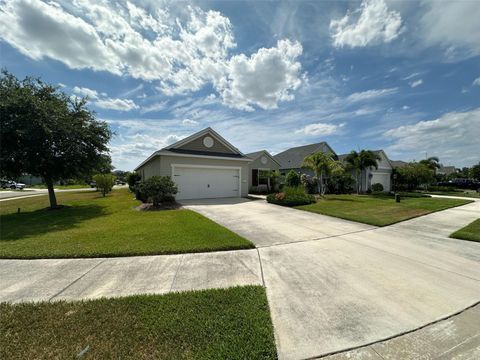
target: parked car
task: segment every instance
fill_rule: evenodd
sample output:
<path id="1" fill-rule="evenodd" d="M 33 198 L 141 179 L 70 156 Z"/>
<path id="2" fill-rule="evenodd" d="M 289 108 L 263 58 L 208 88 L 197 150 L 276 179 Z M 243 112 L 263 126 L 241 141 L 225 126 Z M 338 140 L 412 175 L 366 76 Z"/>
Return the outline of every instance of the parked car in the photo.
<path id="1" fill-rule="evenodd" d="M 89 184 L 91 188 L 95 188 L 96 186 L 96 181 L 91 181 Z"/>
<path id="2" fill-rule="evenodd" d="M 441 182 L 437 183 L 437 186 L 445 186 L 454 188 L 467 189 L 479 191 L 480 189 L 480 182 L 470 179 L 458 178 L 449 181 Z"/>
<path id="3" fill-rule="evenodd" d="M 2 181 L 1 186 L 3 189 L 7 189 L 8 188 L 14 190 L 23 190 L 26 186 L 26 185 L 22 183 L 18 183 L 14 181 Z"/>
<path id="4" fill-rule="evenodd" d="M 116 186 L 117 185 L 126 185 L 126 182 L 122 180 L 118 179 L 115 181 Z"/>

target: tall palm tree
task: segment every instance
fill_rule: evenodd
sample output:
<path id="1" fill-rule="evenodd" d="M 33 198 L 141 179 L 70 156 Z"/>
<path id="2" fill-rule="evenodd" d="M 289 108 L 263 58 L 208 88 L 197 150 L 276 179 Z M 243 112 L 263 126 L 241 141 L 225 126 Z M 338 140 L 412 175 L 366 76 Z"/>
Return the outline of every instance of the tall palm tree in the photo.
<path id="1" fill-rule="evenodd" d="M 424 165 L 435 172 L 436 169 L 440 169 L 441 167 L 440 163 L 439 162 L 439 158 L 434 156 L 435 157 L 430 157 L 426 159 L 419 161 L 419 163 Z"/>
<path id="2" fill-rule="evenodd" d="M 362 183 L 361 178 L 361 173 L 366 169 L 372 167 L 378 168 L 378 161 L 381 160 L 380 156 L 372 151 L 368 150 L 362 150 L 359 152 L 355 151 L 351 151 L 344 159 L 355 172 L 356 183 L 357 187 L 357 193 L 359 195 Z"/>
<path id="3" fill-rule="evenodd" d="M 341 166 L 340 162 L 334 160 L 330 154 L 322 152 L 317 152 L 305 157 L 302 166 L 303 167 L 313 170 L 318 179 L 318 188 L 319 194 L 323 196 L 325 194 L 326 188 L 324 181 L 324 177 L 332 173 L 333 172 L 340 171 Z"/>

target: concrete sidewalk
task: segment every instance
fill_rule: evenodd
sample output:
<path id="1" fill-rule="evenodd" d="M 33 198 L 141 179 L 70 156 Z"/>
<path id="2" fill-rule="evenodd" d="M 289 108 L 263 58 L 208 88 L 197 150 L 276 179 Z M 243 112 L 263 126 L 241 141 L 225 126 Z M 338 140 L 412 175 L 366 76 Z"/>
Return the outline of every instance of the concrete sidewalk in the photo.
<path id="1" fill-rule="evenodd" d="M 116 258 L 78 259 L 5 260 L 0 260 L 0 302 L 5 301 L 11 302 L 68 300 L 123 296 L 144 293 L 161 294 L 177 291 L 216 288 L 247 285 L 263 285 L 257 250 L 234 251 L 162 256 L 147 256 Z"/>

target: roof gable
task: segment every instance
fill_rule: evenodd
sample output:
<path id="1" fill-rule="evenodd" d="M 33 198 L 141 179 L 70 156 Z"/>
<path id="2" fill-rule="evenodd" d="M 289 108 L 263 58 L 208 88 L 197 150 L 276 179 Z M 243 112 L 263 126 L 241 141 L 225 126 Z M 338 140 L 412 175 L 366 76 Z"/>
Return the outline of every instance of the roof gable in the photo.
<path id="1" fill-rule="evenodd" d="M 306 145 L 291 148 L 278 154 L 274 155 L 274 157 L 280 164 L 282 169 L 291 169 L 301 168 L 305 157 L 317 152 L 331 153 L 336 156 L 336 154 L 330 146 L 325 142 L 317 143 Z"/>
<path id="2" fill-rule="evenodd" d="M 189 151 L 221 154 L 223 153 L 244 156 L 240 151 L 212 129 L 209 127 L 164 148 L 164 150 L 172 150 Z M 211 146 L 205 146 L 205 138 L 209 138 L 208 137 L 214 140 Z"/>
<path id="3" fill-rule="evenodd" d="M 260 157 L 262 155 L 264 155 L 268 157 L 274 162 L 280 166 L 282 165 L 276 160 L 274 156 L 273 156 L 266 150 L 260 150 L 260 151 L 249 153 L 245 155 L 250 158 L 254 161 Z"/>

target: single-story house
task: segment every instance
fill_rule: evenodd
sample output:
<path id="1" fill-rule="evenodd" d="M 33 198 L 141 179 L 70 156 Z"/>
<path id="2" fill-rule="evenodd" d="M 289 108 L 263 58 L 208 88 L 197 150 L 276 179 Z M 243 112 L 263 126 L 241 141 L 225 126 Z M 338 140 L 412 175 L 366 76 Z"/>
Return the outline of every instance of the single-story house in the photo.
<path id="1" fill-rule="evenodd" d="M 366 170 L 362 171 L 360 183 L 361 183 L 361 191 L 366 191 L 371 188 L 371 185 L 378 183 L 383 184 L 383 190 L 387 192 L 391 191 L 391 180 L 393 169 L 393 167 L 386 153 L 382 150 L 374 150 L 373 153 L 379 155 L 380 159 L 378 162 L 378 170 L 374 167 L 367 168 Z M 339 161 L 344 161 L 345 157 L 349 154 L 342 154 L 338 156 Z M 354 175 L 354 172 L 351 173 Z"/>
<path id="2" fill-rule="evenodd" d="M 212 129 L 209 127 L 186 138 L 155 152 L 134 169 L 139 173 L 144 180 L 154 176 L 170 176 L 178 187 L 177 200 L 188 199 L 233 197 L 243 197 L 248 195 L 249 177 L 249 164 L 252 160 L 227 141 Z"/>
<path id="3" fill-rule="evenodd" d="M 249 171 L 249 189 L 254 187 L 267 189 L 270 188 L 270 182 L 269 171 L 280 171 L 280 165 L 278 161 L 266 150 L 261 150 L 256 152 L 245 154 L 253 161 L 248 165 Z"/>
<path id="4" fill-rule="evenodd" d="M 274 154 L 274 158 L 280 165 L 280 171 L 282 175 L 286 175 L 290 170 L 293 170 L 300 174 L 306 174 L 311 176 L 315 176 L 312 170 L 301 167 L 305 157 L 318 152 L 323 152 L 332 154 L 333 158 L 337 158 L 336 154 L 330 146 L 325 142 L 319 142 L 321 143 L 310 144 L 291 148 L 275 155 Z"/>
<path id="5" fill-rule="evenodd" d="M 436 169 L 436 174 L 441 175 L 445 175 L 447 176 L 453 174 L 457 172 L 457 168 L 456 170 L 455 166 L 446 166 L 440 165 L 442 166 L 438 169 Z"/>

